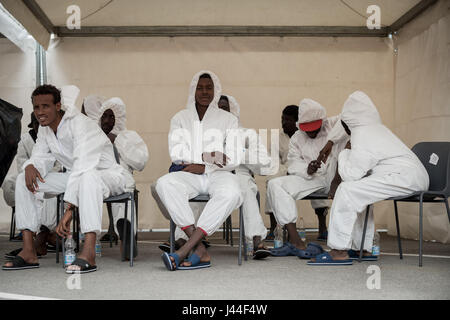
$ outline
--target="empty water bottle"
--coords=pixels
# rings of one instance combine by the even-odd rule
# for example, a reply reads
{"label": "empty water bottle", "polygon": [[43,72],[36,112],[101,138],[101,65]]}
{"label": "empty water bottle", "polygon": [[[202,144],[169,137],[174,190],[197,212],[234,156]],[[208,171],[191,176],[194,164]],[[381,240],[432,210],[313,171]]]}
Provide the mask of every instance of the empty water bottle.
{"label": "empty water bottle", "polygon": [[75,260],[76,259],[75,248],[75,243],[73,239],[72,240],[72,235],[68,235],[67,239],[65,241],[65,245],[64,243],[65,248],[65,252],[64,261],[65,266],[71,265]]}
{"label": "empty water bottle", "polygon": [[283,246],[283,232],[282,228],[278,223],[274,231],[274,248],[279,248]]}
{"label": "empty water bottle", "polygon": [[372,255],[377,256],[381,255],[380,254],[380,236],[378,232],[375,232],[373,239],[372,254]]}
{"label": "empty water bottle", "polygon": [[95,252],[97,257],[101,257],[101,244],[97,236],[96,241],[95,248]]}
{"label": "empty water bottle", "polygon": [[298,232],[299,236],[304,243],[306,240],[306,231],[304,221],[302,217],[300,217],[299,224],[299,230]]}

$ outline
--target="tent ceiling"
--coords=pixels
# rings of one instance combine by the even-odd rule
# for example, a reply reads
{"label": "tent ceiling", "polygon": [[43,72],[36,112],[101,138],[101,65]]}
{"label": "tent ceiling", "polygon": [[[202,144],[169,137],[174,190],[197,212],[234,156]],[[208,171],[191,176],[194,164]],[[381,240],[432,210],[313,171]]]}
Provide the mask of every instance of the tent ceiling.
{"label": "tent ceiling", "polygon": [[[228,26],[366,26],[366,19],[360,15],[369,16],[366,12],[368,6],[375,4],[381,8],[381,23],[386,26],[390,25],[417,4],[420,0],[282,0],[275,1],[271,0],[203,0],[187,1],[165,0],[114,0],[109,4],[110,0],[35,0],[55,26],[65,26],[68,15],[66,11],[67,7],[75,4],[81,8],[82,26],[209,26],[213,25]],[[91,14],[108,3],[108,5],[94,14]],[[349,6],[353,8],[356,12],[349,8]]]}
{"label": "tent ceiling", "polygon": [[[54,33],[60,37],[87,36],[93,37],[100,36],[363,36],[386,37],[389,32],[396,31],[439,0],[264,0],[151,0],[0,0],[7,10],[47,49],[49,34]],[[379,5],[381,12],[381,29],[369,30],[366,26],[367,17],[371,14],[366,12],[369,5]],[[66,22],[70,15],[67,10],[70,5],[77,5],[81,12],[81,29],[68,30]],[[40,25],[34,26],[36,20]]]}

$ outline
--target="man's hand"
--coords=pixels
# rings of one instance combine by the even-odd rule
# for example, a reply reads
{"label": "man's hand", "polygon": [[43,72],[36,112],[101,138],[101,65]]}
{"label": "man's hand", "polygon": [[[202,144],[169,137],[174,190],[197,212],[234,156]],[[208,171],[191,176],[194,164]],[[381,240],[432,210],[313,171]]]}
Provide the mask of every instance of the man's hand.
{"label": "man's hand", "polygon": [[195,174],[203,174],[205,171],[205,165],[201,164],[190,164],[186,166],[182,171],[189,172]]}
{"label": "man's hand", "polygon": [[321,166],[321,165],[320,161],[316,160],[312,160],[308,166],[307,171],[308,175],[311,175],[315,173]]}
{"label": "man's hand", "polygon": [[39,190],[38,184],[37,179],[38,179],[43,183],[45,183],[44,179],[41,176],[38,170],[31,164],[25,168],[25,180],[27,188],[30,192],[35,193]]}
{"label": "man's hand", "polygon": [[228,161],[230,161],[230,160],[226,155],[221,152],[217,151],[209,153],[206,152],[202,154],[202,160],[210,164],[213,164],[218,166],[219,168],[223,168],[223,166],[226,166]]}
{"label": "man's hand", "polygon": [[69,204],[65,212],[63,217],[59,223],[55,230],[58,235],[64,238],[71,234],[70,229],[70,224],[72,220],[72,216],[74,208],[73,204]]}
{"label": "man's hand", "polygon": [[345,148],[346,149],[351,149],[351,141],[349,140],[346,145]]}
{"label": "man's hand", "polygon": [[334,144],[332,141],[328,141],[325,146],[321,150],[317,159],[317,161],[321,162],[326,163],[327,159],[329,156],[332,150],[332,148]]}

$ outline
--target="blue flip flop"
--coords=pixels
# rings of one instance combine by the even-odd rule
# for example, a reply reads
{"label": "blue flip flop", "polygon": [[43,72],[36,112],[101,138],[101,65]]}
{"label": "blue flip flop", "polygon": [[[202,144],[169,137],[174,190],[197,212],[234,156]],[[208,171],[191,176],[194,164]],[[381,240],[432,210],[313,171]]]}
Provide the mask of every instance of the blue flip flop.
{"label": "blue flip flop", "polygon": [[334,260],[328,252],[327,252],[320,254],[315,257],[316,261],[308,261],[307,264],[310,265],[316,266],[317,265],[331,265],[335,266],[340,265],[344,265],[344,266],[353,264],[353,260],[349,259],[343,260]]}
{"label": "blue flip flop", "polygon": [[[351,249],[347,251],[349,256],[351,260],[359,260],[359,253]],[[378,260],[378,256],[371,255],[369,256],[364,256],[364,254],[361,260],[364,261],[376,261]]]}
{"label": "blue flip flop", "polygon": [[189,258],[184,261],[188,262],[192,262],[190,266],[179,266],[178,269],[181,270],[192,270],[196,269],[207,268],[211,266],[211,262],[201,262],[200,260],[200,256],[196,255],[198,254],[193,253]]}
{"label": "blue flip flop", "polygon": [[[161,256],[162,259],[166,267],[169,271],[174,271],[179,267],[180,261],[178,254],[174,253],[170,253],[164,252]],[[173,257],[176,265],[176,267],[173,266],[172,261],[169,257]]]}
{"label": "blue flip flop", "polygon": [[318,244],[311,242],[312,243],[308,243],[307,248],[304,250],[298,250],[300,251],[298,257],[301,259],[310,259],[315,257],[318,255],[322,254],[324,251],[322,247]]}
{"label": "blue flip flop", "polygon": [[272,256],[280,257],[285,256],[292,256],[296,255],[295,252],[295,246],[288,242],[285,242],[282,247],[278,248],[271,249],[270,252]]}

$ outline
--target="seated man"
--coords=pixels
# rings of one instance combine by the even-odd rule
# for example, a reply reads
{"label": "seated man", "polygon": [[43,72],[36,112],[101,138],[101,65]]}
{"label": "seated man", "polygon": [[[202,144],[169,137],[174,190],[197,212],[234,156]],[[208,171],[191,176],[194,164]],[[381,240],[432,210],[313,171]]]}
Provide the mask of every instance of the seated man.
{"label": "seated man", "polygon": [[288,105],[283,109],[282,114],[281,120],[282,126],[282,131],[279,136],[279,169],[277,173],[273,175],[266,181],[265,214],[269,215],[270,219],[270,226],[269,233],[266,238],[267,241],[274,241],[274,231],[277,225],[275,217],[274,217],[272,208],[269,201],[269,197],[267,195],[267,185],[270,180],[287,174],[287,157],[289,149],[289,145],[290,139],[298,129],[296,123],[298,120],[298,106],[294,105]]}
{"label": "seated man", "polygon": [[[18,173],[10,174],[5,180],[2,186],[5,200],[8,205],[15,208],[15,187],[17,175],[23,171],[23,165],[31,156],[33,148],[36,142],[37,136],[39,129],[39,124],[33,112],[31,114],[31,120],[28,126],[30,130],[22,135],[19,143],[16,157],[16,161]],[[41,223],[40,232],[37,234],[35,243],[38,256],[45,256],[48,249],[52,251],[55,250],[54,248],[56,240],[56,233],[50,231],[56,227],[56,198],[44,199],[42,193],[37,197],[41,200],[39,205],[41,212]],[[9,259],[17,255],[22,249],[16,249],[6,254],[5,257]],[[56,172],[60,170],[60,166],[56,164],[52,170]]]}
{"label": "seated man", "polygon": [[[268,186],[268,197],[274,211],[275,217],[280,226],[286,226],[289,240],[283,247],[271,250],[274,256],[296,255],[302,258],[311,258],[316,253],[320,253],[322,249],[318,244],[310,243],[307,249],[299,236],[296,229],[297,212],[296,201],[318,191],[327,193],[336,171],[336,156],[343,147],[341,142],[343,135],[339,137],[329,160],[325,165],[316,160],[320,151],[329,139],[328,136],[334,126],[339,121],[339,116],[327,118],[325,108],[315,101],[310,99],[303,99],[300,103],[298,116],[299,130],[291,137],[288,158],[288,171],[290,175],[270,180]],[[323,201],[310,201],[314,209],[323,208]]]}
{"label": "seated man", "polygon": [[[159,196],[175,224],[185,232],[189,239],[179,250],[171,254],[163,253],[162,258],[168,270],[201,268],[210,266],[210,257],[205,247],[201,242],[203,237],[214,233],[231,213],[235,209],[242,203],[237,177],[230,172],[239,162],[237,152],[233,151],[233,144],[228,142],[234,140],[232,130],[238,131],[238,120],[233,115],[218,108],[218,103],[221,91],[221,86],[218,78],[214,73],[207,71],[202,71],[193,76],[190,87],[187,108],[180,111],[172,118],[169,135],[169,151],[173,163],[184,166],[183,170],[169,173],[158,179],[156,189]],[[209,194],[210,198],[197,222],[189,205],[189,200],[201,194]],[[188,254],[194,249],[194,253],[187,259]],[[222,153],[225,145],[226,152]]]}
{"label": "seated man", "polygon": [[347,250],[365,250],[364,255],[370,255],[372,247],[374,231],[373,215],[369,214],[364,244],[365,248],[361,248],[361,240],[367,206],[391,197],[404,196],[417,191],[427,190],[429,185],[429,179],[427,171],[414,153],[386,127],[382,124],[379,113],[370,98],[364,93],[359,90],[350,95],[344,105],[341,117],[343,125],[348,135],[351,135],[351,141],[339,155],[338,170],[343,182],[337,188],[331,210],[329,230],[328,245],[332,250],[316,257],[307,263],[314,265],[318,264],[343,265],[352,264]]}
{"label": "seated man", "polygon": [[[267,180],[266,190],[268,190],[267,186],[270,180],[283,176],[288,175],[288,156],[290,139],[299,129],[297,125],[299,112],[298,110],[298,106],[294,105],[290,105],[285,107],[282,113],[282,129],[283,131],[280,135],[279,144],[280,164],[278,173]],[[311,204],[315,211],[318,221],[318,228],[319,234],[317,240],[327,240],[326,216],[328,211],[328,202],[323,200],[311,200]],[[266,193],[265,212],[270,215],[270,231],[268,239],[273,240],[274,236],[273,232],[277,224],[275,217],[274,218],[272,207],[269,200],[269,197]],[[331,145],[329,150],[330,153],[332,145]]]}
{"label": "seated man", "polygon": [[[132,174],[134,170],[141,171],[144,169],[149,157],[147,146],[140,136],[134,131],[126,130],[126,108],[124,102],[119,98],[115,97],[103,102],[101,105],[93,102],[99,101],[92,98],[97,96],[89,96],[83,104],[82,112],[88,112],[90,116],[101,128],[113,144],[117,162],[128,171]],[[129,260],[130,254],[129,238],[123,239],[123,228],[125,213],[125,204],[121,203],[113,203],[111,207],[113,219],[113,223],[116,233],[120,235],[121,240],[125,242],[125,258]],[[126,231],[128,235],[131,229],[131,225],[129,221],[131,213],[131,207],[127,215]],[[134,245],[133,255],[137,256],[137,247],[135,242]]]}
{"label": "seated man", "polygon": [[[264,259],[270,255],[270,251],[264,247],[264,240],[267,234],[267,230],[262,219],[258,202],[256,197],[258,190],[253,174],[261,174],[261,168],[270,166],[271,159],[268,156],[266,148],[260,143],[249,146],[248,141],[246,144],[247,137],[257,137],[256,132],[250,129],[246,129],[240,126],[240,130],[242,135],[244,145],[247,153],[252,152],[257,156],[256,163],[247,160],[240,165],[235,171],[238,178],[243,198],[243,214],[245,230],[245,235],[248,243],[253,243],[253,259]],[[218,105],[220,109],[230,112],[239,119],[240,111],[240,107],[234,97],[225,95],[221,95]]]}
{"label": "seated man", "polygon": [[[19,270],[39,267],[36,251],[33,242],[33,233],[37,232],[40,222],[36,193],[41,192],[52,195],[56,195],[64,192],[64,200],[67,204],[67,208],[60,222],[56,228],[56,232],[63,237],[70,235],[70,227],[74,208],[79,207],[80,225],[81,231],[86,236],[83,248],[77,259],[66,269],[67,273],[78,272],[82,273],[96,271],[95,260],[95,240],[101,229],[102,203],[106,197],[120,194],[133,187],[135,182],[129,172],[115,162],[113,148],[111,142],[96,124],[83,115],[71,104],[67,104],[65,111],[61,110],[61,95],[59,90],[51,85],[41,85],[34,90],[31,97],[35,115],[41,126],[31,158],[24,165],[25,172],[17,176],[15,197],[16,205],[17,226],[23,233],[23,250],[10,262],[5,263],[2,270]],[[67,171],[62,173],[50,172],[56,159]]]}

